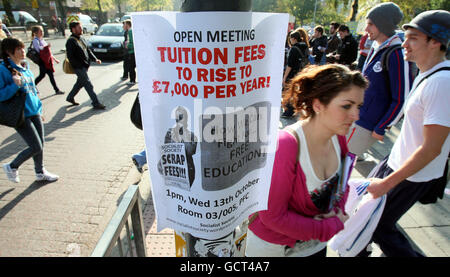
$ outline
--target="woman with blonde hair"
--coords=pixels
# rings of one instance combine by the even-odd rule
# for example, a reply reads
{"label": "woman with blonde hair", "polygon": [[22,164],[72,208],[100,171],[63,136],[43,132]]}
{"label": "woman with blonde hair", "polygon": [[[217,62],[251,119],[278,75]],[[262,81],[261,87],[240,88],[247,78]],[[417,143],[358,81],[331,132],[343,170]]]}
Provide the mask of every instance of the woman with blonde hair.
{"label": "woman with blonde hair", "polygon": [[39,65],[38,63],[40,72],[38,76],[35,80],[35,86],[44,78],[46,74],[48,75],[51,83],[56,94],[65,94],[58,87],[55,80],[54,75],[55,70],[53,64],[54,61],[59,64],[60,61],[53,56],[50,49],[50,45],[43,38],[43,30],[41,26],[33,26],[31,30],[33,38],[32,43],[34,49],[39,53],[40,58]]}
{"label": "woman with blonde hair", "polygon": [[278,146],[275,156],[267,209],[251,216],[247,237],[246,256],[286,257],[326,256],[326,244],[334,235],[344,228],[344,223],[348,217],[344,212],[348,191],[341,194],[335,194],[342,173],[341,168],[348,151],[345,137],[353,122],[359,118],[359,108],[362,104],[364,92],[367,86],[367,81],[359,71],[351,71],[345,66],[334,64],[320,66],[309,66],[292,79],[283,101],[291,103],[296,113],[300,114],[300,120],[278,133]]}

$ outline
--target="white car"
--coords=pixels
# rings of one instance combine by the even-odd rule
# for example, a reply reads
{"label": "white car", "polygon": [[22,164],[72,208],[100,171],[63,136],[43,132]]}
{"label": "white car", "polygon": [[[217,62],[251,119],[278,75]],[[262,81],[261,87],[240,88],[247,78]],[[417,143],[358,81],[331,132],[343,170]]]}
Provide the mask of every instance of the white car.
{"label": "white car", "polygon": [[88,34],[88,33],[92,34],[96,32],[98,28],[98,25],[94,22],[90,16],[83,14],[77,14],[77,15],[79,18],[83,28],[83,33]]}
{"label": "white car", "polygon": [[[23,21],[26,27],[27,26],[38,25],[39,23],[37,19],[27,12],[23,11],[12,11],[12,13],[17,24],[18,23],[21,15],[23,17]],[[5,13],[5,11],[0,11],[0,17],[2,20]]]}

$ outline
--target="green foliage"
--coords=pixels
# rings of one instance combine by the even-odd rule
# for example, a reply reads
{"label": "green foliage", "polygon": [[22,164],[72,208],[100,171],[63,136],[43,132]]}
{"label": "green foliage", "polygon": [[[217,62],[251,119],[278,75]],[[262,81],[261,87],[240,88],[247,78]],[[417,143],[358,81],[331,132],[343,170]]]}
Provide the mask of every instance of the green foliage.
{"label": "green foliage", "polygon": [[[264,12],[282,12],[289,13],[295,16],[297,25],[304,25],[312,23],[314,14],[314,7],[316,0],[252,0],[252,7],[253,11]],[[327,27],[329,23],[333,21],[342,22],[346,22],[350,18],[351,10],[350,6],[356,0],[317,0],[316,23]],[[419,13],[426,10],[437,9],[450,10],[450,0],[395,0],[394,2],[399,5],[405,15],[403,22],[408,22]],[[382,2],[387,2],[393,0],[358,0],[358,12],[356,18],[357,21],[364,20],[365,16],[370,9],[375,5]],[[341,9],[338,14],[339,6]]]}
{"label": "green foliage", "polygon": [[114,7],[114,3],[113,0],[83,0],[82,3],[81,9],[84,10],[99,11],[99,10],[103,11],[107,11],[113,8]]}
{"label": "green foliage", "polygon": [[130,0],[126,2],[128,3],[127,4],[132,7],[133,11],[143,11],[162,10],[172,10],[173,6],[173,1],[169,0]]}

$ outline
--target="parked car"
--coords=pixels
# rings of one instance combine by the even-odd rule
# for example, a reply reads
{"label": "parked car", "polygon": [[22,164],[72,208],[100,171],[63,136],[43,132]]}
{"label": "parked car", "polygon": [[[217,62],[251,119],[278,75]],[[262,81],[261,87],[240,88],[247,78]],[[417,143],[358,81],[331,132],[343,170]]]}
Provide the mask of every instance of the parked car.
{"label": "parked car", "polygon": [[[31,26],[38,25],[47,26],[47,24],[43,22],[39,23],[39,21],[30,14],[28,12],[22,11],[12,11],[16,25],[20,26],[19,23],[20,16],[23,16],[24,20],[25,28],[26,26],[28,30]],[[4,17],[5,11],[0,11],[0,18],[3,19]]]}
{"label": "parked car", "polygon": [[123,22],[128,19],[131,19],[131,15],[127,14],[125,15],[123,15],[120,20],[120,22]]}
{"label": "parked car", "polygon": [[124,31],[121,23],[106,23],[101,25],[97,32],[92,36],[88,40],[88,46],[94,53],[94,54],[100,58],[122,58],[124,54],[125,50],[124,45]]}
{"label": "parked car", "polygon": [[95,33],[98,29],[98,26],[89,15],[84,14],[80,13],[77,13],[76,16],[78,16],[80,22],[81,22],[83,29],[83,33],[86,34],[91,34]]}

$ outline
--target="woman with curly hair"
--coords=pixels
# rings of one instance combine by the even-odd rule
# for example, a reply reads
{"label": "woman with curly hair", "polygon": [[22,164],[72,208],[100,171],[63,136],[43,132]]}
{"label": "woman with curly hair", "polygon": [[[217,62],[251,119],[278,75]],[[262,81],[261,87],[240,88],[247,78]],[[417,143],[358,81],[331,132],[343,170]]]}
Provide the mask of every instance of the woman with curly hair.
{"label": "woman with curly hair", "polygon": [[300,115],[300,120],[279,132],[268,203],[268,209],[252,215],[250,219],[246,250],[246,256],[291,256],[296,257],[317,256],[326,257],[326,242],[344,227],[344,223],[348,217],[344,212],[347,193],[334,199],[332,193],[338,184],[341,173],[341,167],[348,151],[345,136],[353,123],[359,116],[359,108],[362,104],[364,91],[369,83],[359,71],[351,71],[345,66],[334,64],[307,67],[293,78],[284,96],[283,102],[292,104],[296,113]]}

